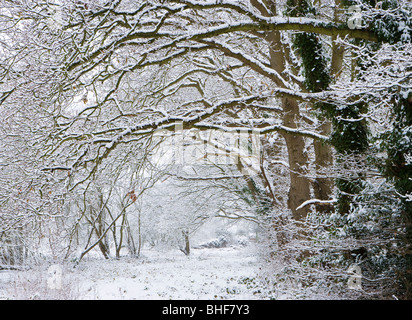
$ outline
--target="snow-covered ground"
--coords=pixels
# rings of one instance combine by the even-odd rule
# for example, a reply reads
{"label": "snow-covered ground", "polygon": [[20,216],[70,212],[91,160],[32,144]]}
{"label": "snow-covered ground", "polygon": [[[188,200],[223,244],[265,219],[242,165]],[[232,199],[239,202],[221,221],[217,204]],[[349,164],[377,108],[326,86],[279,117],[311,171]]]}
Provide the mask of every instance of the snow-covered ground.
{"label": "snow-covered ground", "polygon": [[[0,271],[0,299],[87,299],[91,300],[108,299],[211,299],[263,299],[262,295],[255,279],[259,271],[259,263],[253,244],[245,247],[237,246],[218,248],[192,249],[191,256],[186,256],[177,250],[160,251],[147,249],[143,250],[140,259],[134,259],[125,257],[119,260],[90,259],[82,261],[76,268],[69,264],[52,268],[45,266],[25,271]],[[50,271],[57,270],[57,275]]]}

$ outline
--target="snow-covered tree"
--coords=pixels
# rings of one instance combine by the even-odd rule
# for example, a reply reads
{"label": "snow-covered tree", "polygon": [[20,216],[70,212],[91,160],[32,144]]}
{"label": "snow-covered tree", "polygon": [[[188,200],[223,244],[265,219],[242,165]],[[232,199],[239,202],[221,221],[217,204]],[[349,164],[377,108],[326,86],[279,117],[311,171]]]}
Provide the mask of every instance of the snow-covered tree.
{"label": "snow-covered tree", "polygon": [[[362,211],[362,199],[368,191],[367,184],[376,182],[368,176],[375,168],[370,160],[371,137],[389,123],[396,129],[388,135],[392,140],[409,127],[403,112],[398,106],[409,108],[410,79],[411,6],[408,0],[372,1],[229,0],[109,1],[5,1],[1,3],[1,27],[0,107],[6,112],[0,130],[5,147],[1,152],[0,168],[12,176],[21,176],[23,180],[0,194],[1,211],[13,210],[9,192],[32,192],[36,206],[28,202],[18,213],[29,212],[22,219],[29,222],[27,217],[34,212],[39,216],[44,201],[56,215],[64,198],[87,189],[95,181],[104,182],[106,172],[111,182],[114,176],[105,169],[111,165],[120,173],[127,164],[125,152],[131,145],[147,156],[151,151],[151,143],[158,132],[175,133],[177,122],[185,131],[194,130],[205,132],[216,130],[231,133],[249,130],[260,135],[261,158],[255,175],[246,174],[252,167],[245,156],[240,158],[230,176],[243,179],[243,188],[232,190],[253,206],[275,232],[276,249],[289,255],[287,260],[313,258],[310,246],[317,229],[323,225],[312,226],[309,220],[335,219],[333,203],[345,223]],[[94,213],[84,206],[82,212],[88,212],[89,224],[97,235],[97,243],[105,253],[103,239],[118,220],[114,218],[101,229],[105,200],[88,195],[85,203],[96,205]],[[391,170],[387,177],[401,177],[401,184],[395,182],[396,191],[407,198],[409,175]],[[391,149],[387,147],[389,168],[401,167],[410,170]],[[236,152],[233,147],[216,140],[205,139],[223,152]],[[385,107],[396,104],[392,123],[385,118]],[[12,162],[13,147],[22,150]],[[337,228],[326,229],[326,234],[335,236]],[[396,69],[394,61],[401,61],[402,69]],[[21,164],[30,166],[30,170],[21,170]],[[194,139],[205,140],[200,133]],[[236,210],[224,214],[232,217]]]}

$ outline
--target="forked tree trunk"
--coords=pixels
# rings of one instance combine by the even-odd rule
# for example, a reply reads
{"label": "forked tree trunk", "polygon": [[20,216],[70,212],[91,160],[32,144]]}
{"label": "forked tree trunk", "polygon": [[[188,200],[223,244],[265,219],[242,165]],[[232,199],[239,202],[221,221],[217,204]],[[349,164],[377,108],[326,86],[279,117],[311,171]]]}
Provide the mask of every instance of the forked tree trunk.
{"label": "forked tree trunk", "polygon": [[[308,163],[308,159],[305,150],[305,142],[303,137],[299,135],[295,135],[286,133],[283,136],[285,140],[288,152],[289,170],[290,184],[288,198],[288,206],[295,220],[304,220],[308,212],[308,207],[304,207],[298,210],[297,208],[305,201],[310,200],[310,181],[305,175],[305,169]],[[281,41],[281,36],[279,31],[267,32],[267,39],[270,44],[270,63],[272,68],[282,75],[284,72],[286,63],[285,59],[286,51]],[[297,128],[297,122],[300,118],[299,105],[295,98],[284,97],[280,100],[283,111],[283,125],[292,128]],[[280,82],[276,85],[282,85]],[[277,13],[273,12],[274,16]]]}

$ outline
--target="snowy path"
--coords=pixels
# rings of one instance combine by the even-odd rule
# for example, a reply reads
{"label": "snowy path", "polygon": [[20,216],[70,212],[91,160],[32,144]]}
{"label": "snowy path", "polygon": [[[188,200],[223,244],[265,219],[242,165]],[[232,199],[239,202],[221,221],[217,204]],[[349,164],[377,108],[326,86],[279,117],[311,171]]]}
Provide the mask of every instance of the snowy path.
{"label": "snowy path", "polygon": [[84,269],[82,276],[86,276],[87,281],[82,281],[82,291],[87,293],[81,295],[81,299],[254,299],[258,298],[245,282],[246,279],[255,277],[258,270],[256,258],[249,248],[223,248],[219,249],[194,249],[188,258],[178,251],[161,253],[153,251],[145,251],[142,258],[138,260],[132,260],[104,262],[101,266],[100,262],[92,261],[84,263],[80,268]]}
{"label": "snowy path", "polygon": [[[83,261],[75,268],[65,266],[63,272],[63,290],[55,292],[56,298],[65,300],[67,294],[69,299],[86,299],[90,300],[111,299],[136,299],[140,300],[151,299],[245,299],[249,300],[261,298],[255,283],[249,280],[256,277],[259,267],[253,246],[246,247],[234,247],[215,249],[193,249],[189,257],[185,256],[179,251],[170,251],[162,252],[151,250],[144,250],[140,259],[123,258],[118,260],[109,260],[93,259]],[[3,273],[3,288],[0,288],[0,296],[4,299],[27,298],[43,299],[54,297],[47,286],[47,271],[43,271],[40,276],[31,271],[14,273],[10,272],[7,283],[12,290],[4,291],[6,283]],[[0,283],[2,278],[0,274]]]}

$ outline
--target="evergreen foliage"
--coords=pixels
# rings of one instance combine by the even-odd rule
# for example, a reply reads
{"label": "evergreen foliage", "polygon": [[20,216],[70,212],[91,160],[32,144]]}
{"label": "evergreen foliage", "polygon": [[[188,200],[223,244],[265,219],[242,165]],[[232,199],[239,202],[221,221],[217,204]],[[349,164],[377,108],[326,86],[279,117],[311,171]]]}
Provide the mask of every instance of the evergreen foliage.
{"label": "evergreen foliage", "polygon": [[397,0],[386,0],[381,3],[382,10],[391,11],[395,11],[397,15],[389,14],[381,14],[377,15],[374,19],[370,21],[370,28],[378,37],[379,41],[391,44],[411,42],[412,36],[412,22],[410,8],[402,8],[399,4]]}
{"label": "evergreen foliage", "polygon": [[412,203],[411,199],[407,198],[407,194],[412,192],[412,163],[406,158],[412,154],[412,92],[404,91],[396,95],[393,104],[393,126],[392,130],[383,135],[383,147],[387,154],[386,166],[384,168],[384,173],[388,180],[392,182],[397,192],[397,196],[400,200],[399,211],[403,219],[404,231],[401,235],[400,239],[405,249],[401,253],[403,260],[401,263],[401,270],[400,277],[404,287],[406,297],[412,297],[412,276],[411,272],[412,268]]}
{"label": "evergreen foliage", "polygon": [[[388,190],[389,185],[382,189],[374,189],[361,174],[343,177],[336,180],[338,201],[336,208],[339,218],[333,214],[330,221],[333,226],[330,231],[330,236],[342,237],[354,237],[360,241],[376,237],[382,239],[380,243],[371,244],[365,249],[367,253],[362,262],[362,266],[367,273],[369,278],[384,277],[396,278],[395,271],[399,266],[403,271],[398,279],[403,283],[406,298],[412,295],[412,276],[410,272],[412,268],[412,225],[412,201],[405,196],[412,191],[412,165],[405,157],[412,154],[412,92],[400,92],[393,101],[393,129],[380,138],[387,154],[386,165],[383,170],[388,180],[402,196],[393,198]],[[366,161],[366,154],[369,148],[369,134],[367,121],[364,116],[368,110],[367,102],[351,102],[347,104],[336,105],[325,103],[318,103],[314,106],[332,122],[333,128],[330,139],[331,143],[337,152],[337,161],[346,169],[345,165],[348,155],[360,158]],[[380,2],[380,11],[372,17],[367,17],[367,25],[378,37],[378,43],[373,44],[358,40],[352,40],[357,45],[361,45],[370,53],[375,52],[383,43],[398,44],[410,42],[412,37],[412,22],[410,9],[400,8],[396,0]],[[306,90],[313,92],[320,92],[327,89],[331,82],[325,56],[322,51],[322,45],[317,35],[308,33],[299,33],[293,36],[293,45],[296,52],[301,58]],[[303,16],[316,13],[308,2],[289,0],[287,14],[291,16]],[[397,245],[393,246],[394,234],[403,224],[405,229],[400,240],[405,249],[400,253]],[[366,70],[371,62],[366,59],[356,61],[359,70]],[[322,254],[310,259],[330,262],[331,256]],[[360,5],[377,7],[376,1],[363,0]],[[345,1],[344,5],[348,6],[360,3],[353,1]],[[398,206],[399,210],[392,210]]]}
{"label": "evergreen foliage", "polygon": [[[368,147],[368,131],[366,121],[362,118],[362,114],[366,112],[367,106],[363,103],[359,103],[344,105],[335,105],[327,103],[317,103],[313,106],[319,110],[327,119],[331,120],[332,124],[331,144],[339,154],[358,154],[364,152]],[[299,56],[301,57],[306,89],[312,92],[320,92],[326,90],[329,86],[331,82],[330,74],[326,57],[322,49],[322,44],[318,35],[311,33],[297,33],[293,39],[293,46]],[[338,189],[338,203],[336,209],[342,214],[348,214],[350,209],[352,195],[357,194],[362,190],[362,179],[356,178],[354,179],[337,179],[336,186]],[[305,0],[300,1],[288,0],[286,14],[293,16],[303,16],[316,13],[315,9]]]}

